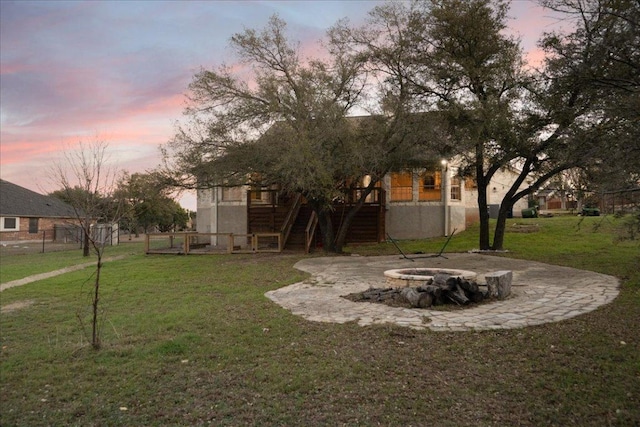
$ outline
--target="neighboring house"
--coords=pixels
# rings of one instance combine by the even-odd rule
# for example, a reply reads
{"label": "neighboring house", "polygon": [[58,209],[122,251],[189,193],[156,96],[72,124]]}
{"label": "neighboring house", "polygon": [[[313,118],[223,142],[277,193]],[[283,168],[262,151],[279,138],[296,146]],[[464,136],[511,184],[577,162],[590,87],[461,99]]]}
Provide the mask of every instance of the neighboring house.
{"label": "neighboring house", "polygon": [[73,224],[77,224],[75,212],[71,206],[54,197],[42,195],[4,180],[0,180],[0,241],[20,241],[43,240],[43,232],[45,240],[56,240],[55,230],[58,229],[58,237]]}
{"label": "neighboring house", "polygon": [[573,196],[569,194],[567,190],[547,188],[541,190],[536,193],[536,200],[540,210],[560,210],[577,209],[577,201],[573,200]]}
{"label": "neighboring house", "polygon": [[[436,170],[417,169],[404,172],[388,174],[359,211],[350,228],[346,243],[379,242],[384,241],[388,235],[395,239],[419,239],[447,235],[465,230],[466,226],[479,220],[476,188],[471,179],[464,180],[460,178],[454,161],[443,161],[441,167]],[[311,210],[302,200],[301,207],[295,207],[295,197],[282,194],[275,188],[251,188],[247,186],[227,188],[221,187],[197,191],[197,232],[202,233],[231,233],[240,235],[263,232],[281,232],[285,219],[293,212],[295,217],[290,236],[284,247],[294,249],[304,247],[304,236],[310,223]],[[498,172],[491,181],[487,196],[491,215],[497,217],[497,210],[506,192],[517,177],[517,172],[507,169]],[[335,203],[334,224],[338,224],[350,206],[350,200],[340,200]],[[517,202],[513,210],[514,216],[520,216],[521,210],[527,207],[527,199]]]}

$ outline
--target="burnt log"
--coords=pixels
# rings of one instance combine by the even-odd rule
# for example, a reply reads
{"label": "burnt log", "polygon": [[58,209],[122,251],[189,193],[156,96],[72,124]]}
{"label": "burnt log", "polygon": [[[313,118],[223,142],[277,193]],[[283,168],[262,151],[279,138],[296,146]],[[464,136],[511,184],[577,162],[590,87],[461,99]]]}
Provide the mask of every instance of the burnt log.
{"label": "burnt log", "polygon": [[481,291],[483,290],[479,290],[476,292],[472,293],[468,295],[470,300],[474,303],[479,303],[483,301],[487,297],[488,293]]}
{"label": "burnt log", "polygon": [[475,303],[479,303],[485,300],[488,296],[488,291],[481,289],[479,285],[475,281],[471,281],[464,279],[460,279],[459,287],[464,290],[465,294],[471,301]]}
{"label": "burnt log", "polygon": [[472,281],[467,280],[463,278],[460,278],[458,282],[459,286],[466,292],[469,294],[474,294],[479,292],[479,288],[477,283]]}
{"label": "burnt log", "polygon": [[444,289],[448,289],[452,282],[448,280],[451,279],[456,279],[451,277],[451,275],[443,273],[438,273],[433,276],[432,283],[434,285],[440,287]]}
{"label": "burnt log", "polygon": [[428,293],[433,296],[434,300],[440,298],[442,293],[442,288],[438,286],[434,285],[422,285],[418,287],[417,286],[417,291],[420,292],[424,292]]}
{"label": "burnt log", "polygon": [[447,292],[446,295],[448,297],[455,302],[460,305],[464,305],[468,304],[470,300],[469,299],[466,295],[464,291],[457,283],[454,289]]}
{"label": "burnt log", "polygon": [[431,306],[433,302],[433,296],[426,292],[419,292],[413,288],[408,287],[401,289],[400,294],[413,308],[426,308]]}
{"label": "burnt log", "polygon": [[446,274],[436,274],[433,279],[429,279],[423,284],[417,287],[395,288],[371,288],[363,292],[348,295],[347,298],[353,301],[368,301],[396,305],[409,306],[413,308],[424,308],[449,303],[454,303],[461,306],[473,303],[479,303],[492,298],[487,286],[479,285],[476,281]]}
{"label": "burnt log", "polygon": [[388,301],[386,300],[394,299],[397,293],[397,289],[391,288],[386,288],[384,289],[370,289],[362,293],[363,299],[368,300],[373,300],[379,302]]}

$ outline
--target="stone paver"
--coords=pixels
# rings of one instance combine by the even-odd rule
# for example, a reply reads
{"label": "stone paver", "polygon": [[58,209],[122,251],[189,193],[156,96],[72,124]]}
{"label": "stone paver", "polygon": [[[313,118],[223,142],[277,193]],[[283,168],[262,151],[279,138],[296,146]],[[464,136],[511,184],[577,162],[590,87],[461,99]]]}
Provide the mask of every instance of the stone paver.
{"label": "stone paver", "polygon": [[[374,324],[391,323],[416,329],[428,328],[437,331],[454,331],[504,329],[517,328],[559,321],[586,313],[612,301],[619,294],[619,280],[612,276],[576,269],[528,261],[478,254],[447,254],[447,258],[416,258],[414,262],[394,256],[376,257],[340,257],[310,258],[298,262],[295,267],[312,275],[309,279],[277,290],[267,292],[266,296],[286,309],[311,321],[341,323],[355,321],[362,326]],[[484,274],[500,270],[509,270],[513,272],[511,296],[504,300],[493,302],[462,310],[444,311],[391,307],[381,304],[351,302],[341,296],[375,287],[385,287],[384,270],[409,267],[438,268],[454,268],[475,271],[478,275],[478,282],[485,283]]]}

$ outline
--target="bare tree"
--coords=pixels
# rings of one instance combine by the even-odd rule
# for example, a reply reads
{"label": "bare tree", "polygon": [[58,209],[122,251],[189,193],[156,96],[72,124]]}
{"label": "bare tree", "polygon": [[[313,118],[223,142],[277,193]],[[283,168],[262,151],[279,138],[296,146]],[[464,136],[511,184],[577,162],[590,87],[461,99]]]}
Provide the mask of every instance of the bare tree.
{"label": "bare tree", "polygon": [[[79,142],[77,149],[65,151],[61,160],[55,163],[51,169],[50,178],[53,184],[60,187],[59,193],[64,194],[66,201],[73,207],[77,223],[82,231],[83,255],[88,257],[92,252],[96,257],[96,264],[91,295],[91,344],[94,349],[99,349],[101,344],[99,319],[100,285],[103,257],[106,244],[110,240],[112,231],[110,227],[105,227],[106,232],[102,232],[96,227],[99,223],[109,225],[117,222],[121,215],[120,203],[112,196],[117,178],[117,171],[108,164],[107,143],[96,139],[90,143]],[[82,317],[79,313],[78,316],[82,324]]]}

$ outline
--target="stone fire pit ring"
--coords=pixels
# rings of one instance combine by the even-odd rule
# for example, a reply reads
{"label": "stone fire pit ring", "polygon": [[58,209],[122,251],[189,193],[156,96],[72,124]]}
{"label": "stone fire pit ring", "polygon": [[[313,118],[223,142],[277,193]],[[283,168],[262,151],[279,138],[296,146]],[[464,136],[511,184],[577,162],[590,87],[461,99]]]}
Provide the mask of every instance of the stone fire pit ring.
{"label": "stone fire pit ring", "polygon": [[433,267],[424,267],[422,268],[411,268],[393,269],[384,271],[384,275],[386,279],[386,285],[390,287],[415,287],[423,284],[437,274],[444,274],[465,279],[471,281],[475,281],[477,277],[477,273],[467,270]]}

